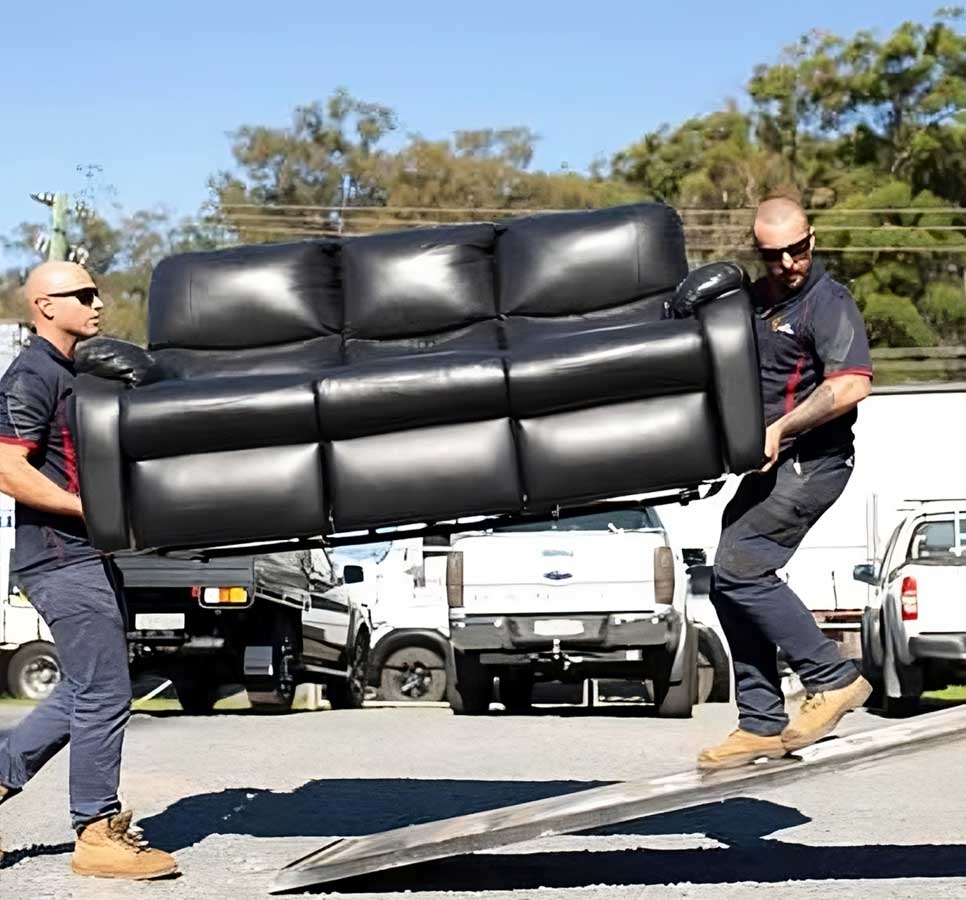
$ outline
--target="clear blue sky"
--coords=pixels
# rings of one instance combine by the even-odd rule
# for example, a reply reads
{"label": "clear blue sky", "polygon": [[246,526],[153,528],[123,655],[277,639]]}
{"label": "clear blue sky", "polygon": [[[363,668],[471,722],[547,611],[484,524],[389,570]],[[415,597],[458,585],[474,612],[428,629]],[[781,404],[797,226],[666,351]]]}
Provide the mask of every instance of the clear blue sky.
{"label": "clear blue sky", "polygon": [[42,219],[45,211],[26,196],[36,190],[78,190],[85,182],[75,169],[80,164],[99,164],[125,210],[165,204],[177,213],[192,214],[206,197],[206,177],[231,165],[229,132],[244,123],[286,125],[294,105],[324,98],[342,84],[358,97],[388,104],[398,112],[404,130],[439,139],[460,128],[527,124],[541,135],[535,166],[585,168],[596,155],[609,155],[648,130],[717,108],[727,97],[739,97],[754,64],[774,60],[783,47],[814,26],[849,35],[861,27],[886,32],[905,19],[927,21],[942,0],[817,0],[813,2],[588,0],[467,0],[266,2],[90,0],[83,4],[4,3],[0,18],[3,41],[3,138],[0,142],[0,235],[21,221]]}

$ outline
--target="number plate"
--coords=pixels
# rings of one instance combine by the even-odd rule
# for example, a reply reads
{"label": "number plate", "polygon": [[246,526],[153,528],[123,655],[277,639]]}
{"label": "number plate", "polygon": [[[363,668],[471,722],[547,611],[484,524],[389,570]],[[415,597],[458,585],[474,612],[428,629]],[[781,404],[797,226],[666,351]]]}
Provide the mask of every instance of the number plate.
{"label": "number plate", "polygon": [[534,633],[543,636],[570,636],[584,634],[584,626],[581,621],[575,620],[553,619],[555,620],[537,620],[534,624]]}
{"label": "number plate", "polygon": [[135,619],[135,630],[153,630],[162,631],[183,630],[185,626],[185,615],[181,613],[157,613],[153,614],[136,614]]}

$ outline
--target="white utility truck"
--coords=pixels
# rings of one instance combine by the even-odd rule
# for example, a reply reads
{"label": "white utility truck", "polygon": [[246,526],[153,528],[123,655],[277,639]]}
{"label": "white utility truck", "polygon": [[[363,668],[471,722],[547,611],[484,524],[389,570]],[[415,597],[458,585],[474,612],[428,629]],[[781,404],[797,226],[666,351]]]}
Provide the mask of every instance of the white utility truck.
{"label": "white utility truck", "polygon": [[855,567],[854,579],[873,588],[863,614],[861,632],[865,673],[881,694],[882,705],[887,714],[903,714],[915,711],[924,690],[941,689],[952,683],[962,683],[966,677],[966,493],[958,499],[914,502],[895,528],[878,565],[864,564]]}
{"label": "white utility truck", "polygon": [[587,678],[648,680],[659,716],[689,717],[697,695],[698,634],[687,615],[687,580],[683,560],[654,509],[643,505],[630,509],[617,509],[453,535],[448,549],[446,583],[450,612],[450,634],[453,652],[446,693],[457,714],[478,714],[488,711],[494,679],[499,678],[500,700],[510,713],[529,709],[535,681],[582,681]]}

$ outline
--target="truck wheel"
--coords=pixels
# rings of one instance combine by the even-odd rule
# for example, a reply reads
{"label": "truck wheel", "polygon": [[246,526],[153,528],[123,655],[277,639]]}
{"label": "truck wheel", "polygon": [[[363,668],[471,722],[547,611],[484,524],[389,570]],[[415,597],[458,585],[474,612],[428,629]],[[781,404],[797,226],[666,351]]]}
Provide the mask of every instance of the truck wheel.
{"label": "truck wheel", "polygon": [[344,680],[326,682],[326,696],[333,709],[360,709],[364,704],[369,664],[369,636],[367,631],[362,631],[356,637],[350,666],[349,677]]}
{"label": "truck wheel", "polygon": [[47,642],[35,642],[19,648],[13,655],[7,669],[7,679],[8,689],[14,698],[41,701],[50,695],[61,679],[61,669],[54,644]]}
{"label": "truck wheel", "polygon": [[727,703],[730,698],[730,685],[731,665],[727,652],[714,632],[704,627],[697,627],[698,641],[697,703]]}
{"label": "truck wheel", "polygon": [[383,700],[396,702],[411,701],[441,702],[446,694],[446,682],[445,661],[439,653],[431,649],[420,647],[404,647],[390,654],[383,666],[380,675],[380,693]]}
{"label": "truck wheel", "polygon": [[688,624],[685,640],[685,665],[682,681],[676,685],[671,685],[669,681],[669,671],[663,678],[654,680],[655,700],[658,716],[662,718],[691,718],[697,690],[697,664],[698,658],[696,629]]}
{"label": "truck wheel", "polygon": [[172,679],[178,701],[184,712],[190,715],[206,715],[211,713],[218,699],[219,687],[201,671],[192,674],[181,676]]}
{"label": "truck wheel", "polygon": [[251,634],[259,636],[249,642],[270,644],[272,649],[271,674],[261,675],[245,684],[246,692],[252,709],[261,712],[286,712],[291,710],[296,690],[295,667],[301,647],[301,623],[297,613],[288,609],[273,608],[263,611],[264,615],[250,623]]}
{"label": "truck wheel", "polygon": [[515,714],[526,714],[532,710],[533,685],[533,676],[528,667],[508,667],[503,669],[499,677],[499,687],[500,699],[508,713]]}
{"label": "truck wheel", "polygon": [[479,715],[488,712],[492,691],[492,674],[480,661],[478,655],[454,651],[452,668],[446,684],[446,696],[455,715]]}

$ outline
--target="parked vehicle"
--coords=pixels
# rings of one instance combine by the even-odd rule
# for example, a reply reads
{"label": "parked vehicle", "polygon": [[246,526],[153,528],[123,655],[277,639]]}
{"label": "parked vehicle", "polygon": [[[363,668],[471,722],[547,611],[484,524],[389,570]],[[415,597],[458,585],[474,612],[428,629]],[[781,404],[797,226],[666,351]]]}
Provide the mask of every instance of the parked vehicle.
{"label": "parked vehicle", "polygon": [[[347,565],[338,576],[323,550],[215,559],[207,561],[143,555],[117,558],[124,579],[132,678],[149,672],[171,680],[184,711],[197,714],[210,712],[224,684],[243,684],[253,707],[264,710],[290,709],[298,683],[322,683],[332,706],[351,709],[363,705],[371,635],[370,612],[348,587],[364,576],[360,568]],[[0,651],[6,651],[7,689],[16,697],[43,700],[60,679],[59,661],[47,626],[24,598],[16,592],[0,602]]]}
{"label": "parked vehicle", "polygon": [[353,598],[346,584],[362,578],[360,568],[345,566],[339,579],[324,551],[312,550],[203,560],[162,557],[152,555],[119,557],[128,609],[132,676],[149,671],[171,679],[183,709],[196,714],[211,711],[223,683],[243,683],[253,708],[281,711],[290,708],[298,683],[324,683],[330,704],[340,708],[360,707],[363,703],[372,625],[366,607]]}
{"label": "parked vehicle", "polygon": [[916,711],[923,691],[939,689],[966,679],[966,498],[915,502],[895,528],[878,565],[864,564],[854,567],[855,580],[872,588],[862,618],[861,632],[863,667],[867,677],[876,687],[886,714],[902,714]]}
{"label": "parked vehicle", "polygon": [[453,535],[446,574],[453,656],[446,691],[455,713],[476,714],[488,711],[494,678],[499,677],[499,699],[510,712],[526,711],[531,705],[533,684],[538,681],[578,681],[588,678],[647,679],[659,716],[689,718],[697,695],[698,633],[687,616],[685,567],[654,508],[637,507]]}

